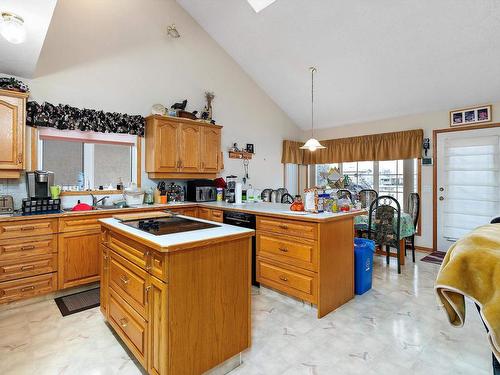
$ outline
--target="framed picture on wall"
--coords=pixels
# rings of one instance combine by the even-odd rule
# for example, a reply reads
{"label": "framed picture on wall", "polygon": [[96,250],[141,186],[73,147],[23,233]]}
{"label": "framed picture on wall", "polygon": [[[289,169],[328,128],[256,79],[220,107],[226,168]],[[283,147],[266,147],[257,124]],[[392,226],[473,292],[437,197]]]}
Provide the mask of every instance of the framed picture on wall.
{"label": "framed picture on wall", "polygon": [[467,108],[450,111],[450,127],[469,125],[492,122],[492,105],[488,105],[484,106]]}

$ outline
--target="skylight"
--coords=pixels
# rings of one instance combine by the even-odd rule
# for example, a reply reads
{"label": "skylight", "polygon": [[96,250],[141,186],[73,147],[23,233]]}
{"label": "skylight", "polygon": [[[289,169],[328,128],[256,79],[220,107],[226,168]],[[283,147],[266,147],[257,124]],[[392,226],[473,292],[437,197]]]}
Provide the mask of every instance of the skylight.
{"label": "skylight", "polygon": [[257,13],[261,11],[276,1],[277,0],[247,0],[248,2]]}

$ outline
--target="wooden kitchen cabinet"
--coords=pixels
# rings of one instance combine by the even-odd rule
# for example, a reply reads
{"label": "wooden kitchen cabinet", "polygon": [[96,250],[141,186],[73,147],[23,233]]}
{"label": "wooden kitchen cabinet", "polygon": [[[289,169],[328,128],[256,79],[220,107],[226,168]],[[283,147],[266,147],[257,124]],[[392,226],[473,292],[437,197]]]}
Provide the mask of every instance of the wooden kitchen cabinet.
{"label": "wooden kitchen cabinet", "polygon": [[20,178],[20,173],[24,168],[25,153],[24,149],[25,145],[25,126],[26,100],[30,93],[23,93],[5,90],[0,90],[0,178]]}
{"label": "wooden kitchen cabinet", "polygon": [[107,318],[108,316],[107,312],[108,308],[108,298],[109,276],[109,251],[107,247],[101,244],[100,249],[101,262],[100,269],[101,278],[100,285],[100,309],[103,315]]}
{"label": "wooden kitchen cabinet", "polygon": [[58,234],[58,248],[59,252],[58,267],[58,283],[59,289],[62,289],[99,281],[101,256],[100,255],[99,246],[101,238],[101,233],[100,229],[94,229],[90,230],[62,233]]}
{"label": "wooden kitchen cabinet", "polygon": [[181,118],[153,115],[146,118],[146,132],[145,136],[146,142],[146,170],[150,178],[214,178],[220,170],[222,163],[220,162],[221,126],[209,124]]}

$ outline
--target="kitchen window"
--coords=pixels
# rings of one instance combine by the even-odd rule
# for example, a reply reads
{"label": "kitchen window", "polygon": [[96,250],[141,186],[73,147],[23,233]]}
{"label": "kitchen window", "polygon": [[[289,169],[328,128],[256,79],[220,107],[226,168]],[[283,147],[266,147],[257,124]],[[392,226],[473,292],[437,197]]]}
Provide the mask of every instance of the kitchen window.
{"label": "kitchen window", "polygon": [[101,186],[105,188],[111,185],[114,189],[120,180],[125,184],[133,182],[137,183],[137,149],[136,145],[137,137],[131,135],[73,131],[66,131],[50,129],[39,129],[38,156],[38,169],[54,171],[55,183],[68,190],[74,189],[82,183],[82,176],[85,187],[96,190]]}

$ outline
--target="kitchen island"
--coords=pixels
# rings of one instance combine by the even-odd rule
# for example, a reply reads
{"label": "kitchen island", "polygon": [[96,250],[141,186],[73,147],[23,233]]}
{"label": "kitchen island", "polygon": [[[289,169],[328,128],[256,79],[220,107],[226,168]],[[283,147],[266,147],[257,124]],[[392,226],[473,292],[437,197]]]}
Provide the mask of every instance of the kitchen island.
{"label": "kitchen island", "polygon": [[[198,375],[228,361],[227,366],[234,364],[240,353],[250,346],[250,294],[251,239],[255,231],[222,224],[210,228],[163,235],[156,235],[131,226],[114,218],[101,219],[102,235],[101,310],[112,328],[116,332],[149,374]],[[199,219],[190,219],[199,222],[207,222]],[[219,368],[222,373],[230,370],[226,370]]]}

